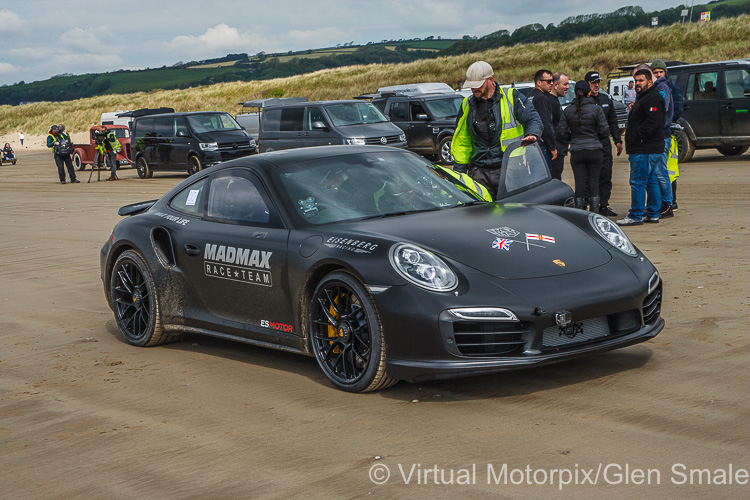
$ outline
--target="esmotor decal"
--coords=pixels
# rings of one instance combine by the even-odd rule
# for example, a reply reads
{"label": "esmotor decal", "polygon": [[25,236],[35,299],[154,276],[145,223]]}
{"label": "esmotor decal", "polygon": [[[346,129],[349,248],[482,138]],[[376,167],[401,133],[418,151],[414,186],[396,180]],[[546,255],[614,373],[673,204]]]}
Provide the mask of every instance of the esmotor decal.
{"label": "esmotor decal", "polygon": [[270,271],[264,269],[270,269],[269,260],[273,253],[271,252],[247,249],[207,243],[204,250],[204,264],[205,274],[208,276],[264,286],[272,286],[272,277]]}
{"label": "esmotor decal", "polygon": [[261,320],[260,325],[262,327],[269,328],[274,330],[286,332],[293,333],[293,329],[292,325],[266,320]]}

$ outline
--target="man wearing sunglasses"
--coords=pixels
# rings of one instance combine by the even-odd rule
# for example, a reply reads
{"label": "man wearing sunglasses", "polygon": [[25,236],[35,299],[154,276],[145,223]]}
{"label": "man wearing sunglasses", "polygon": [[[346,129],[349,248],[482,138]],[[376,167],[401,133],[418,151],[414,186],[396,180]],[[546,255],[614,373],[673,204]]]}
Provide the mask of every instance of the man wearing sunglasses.
{"label": "man wearing sunglasses", "polygon": [[454,159],[454,171],[461,173],[468,173],[475,180],[483,184],[496,200],[504,151],[511,144],[519,142],[524,146],[536,142],[543,132],[542,119],[527,98],[513,88],[502,88],[494,82],[494,71],[486,61],[477,61],[468,68],[464,86],[471,89],[473,95],[465,98],[457,116],[456,129],[452,140],[451,153]]}
{"label": "man wearing sunglasses", "polygon": [[[546,156],[549,165],[557,156],[554,120],[555,109],[548,97],[553,89],[553,78],[551,72],[546,69],[539,69],[534,76],[535,87],[531,91],[528,97],[542,120],[543,126],[543,131],[540,145]],[[559,115],[557,119],[559,122]]]}

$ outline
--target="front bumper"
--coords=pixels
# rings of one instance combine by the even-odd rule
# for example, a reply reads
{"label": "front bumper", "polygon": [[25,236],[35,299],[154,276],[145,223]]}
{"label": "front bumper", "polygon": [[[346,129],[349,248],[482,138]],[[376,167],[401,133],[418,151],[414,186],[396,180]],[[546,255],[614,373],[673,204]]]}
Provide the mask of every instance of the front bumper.
{"label": "front bumper", "polygon": [[[374,296],[379,312],[386,343],[388,376],[406,381],[416,381],[482,374],[544,365],[636,344],[653,338],[664,328],[665,322],[661,317],[662,283],[650,262],[635,259],[629,264],[618,258],[599,268],[555,277],[517,280],[498,280],[479,273],[471,276],[457,294],[416,294],[410,286],[392,287]],[[511,321],[457,319],[450,310],[474,307],[503,308],[512,312],[516,319]],[[560,312],[569,313],[570,327],[558,318]]]}

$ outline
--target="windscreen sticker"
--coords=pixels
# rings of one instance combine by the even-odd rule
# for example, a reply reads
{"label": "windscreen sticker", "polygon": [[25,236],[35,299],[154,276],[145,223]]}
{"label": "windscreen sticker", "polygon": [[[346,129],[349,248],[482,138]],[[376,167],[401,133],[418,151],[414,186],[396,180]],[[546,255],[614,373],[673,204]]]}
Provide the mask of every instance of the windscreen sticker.
{"label": "windscreen sticker", "polygon": [[186,206],[195,206],[200,190],[198,189],[193,190],[191,189],[185,202]]}
{"label": "windscreen sticker", "polygon": [[205,274],[209,276],[252,284],[271,287],[272,281],[269,261],[273,252],[261,251],[207,243],[204,250],[204,264]]}
{"label": "windscreen sticker", "polygon": [[342,237],[329,237],[324,244],[328,247],[334,249],[339,249],[356,253],[362,253],[371,254],[379,245],[366,241]]}

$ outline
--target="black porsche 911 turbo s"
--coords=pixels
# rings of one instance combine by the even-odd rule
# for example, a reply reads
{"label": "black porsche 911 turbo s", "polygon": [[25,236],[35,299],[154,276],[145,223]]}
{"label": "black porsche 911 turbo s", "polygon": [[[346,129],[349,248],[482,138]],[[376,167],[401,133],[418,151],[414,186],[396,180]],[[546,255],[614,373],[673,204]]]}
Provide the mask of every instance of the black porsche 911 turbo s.
{"label": "black porsche 911 turbo s", "polygon": [[192,175],[159,200],[133,204],[119,209],[127,218],[118,223],[101,251],[101,270],[105,293],[125,341],[140,347],[166,343],[185,333],[197,333],[312,355],[335,387],[356,393],[386,388],[400,380],[414,381],[495,372],[550,363],[630,345],[654,338],[665,326],[661,317],[662,283],[657,271],[615,223],[600,215],[563,206],[573,196],[568,186],[551,178],[537,146],[508,148],[497,203],[482,202],[459,180],[440,174],[440,168],[411,152],[378,146],[331,146],[272,152],[234,160]]}

